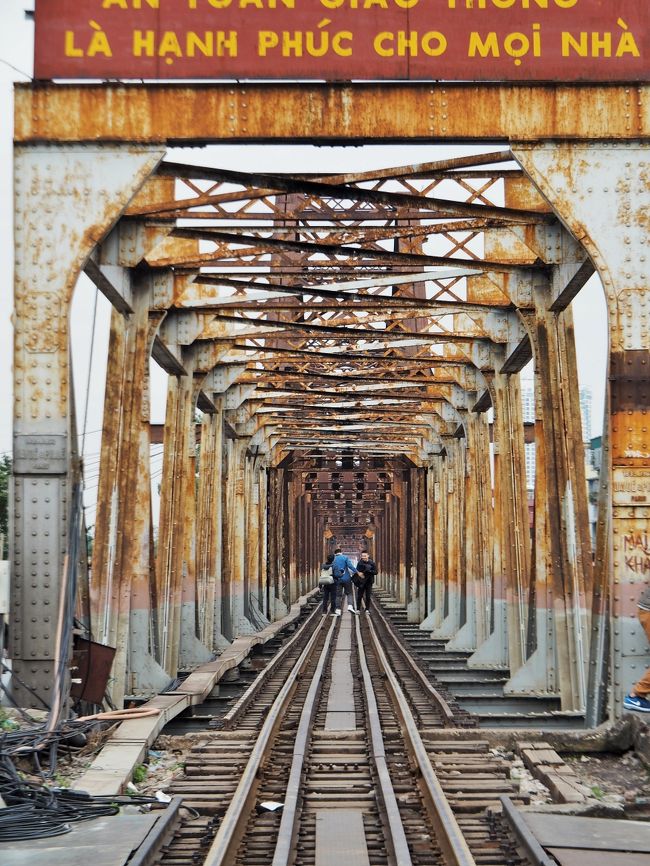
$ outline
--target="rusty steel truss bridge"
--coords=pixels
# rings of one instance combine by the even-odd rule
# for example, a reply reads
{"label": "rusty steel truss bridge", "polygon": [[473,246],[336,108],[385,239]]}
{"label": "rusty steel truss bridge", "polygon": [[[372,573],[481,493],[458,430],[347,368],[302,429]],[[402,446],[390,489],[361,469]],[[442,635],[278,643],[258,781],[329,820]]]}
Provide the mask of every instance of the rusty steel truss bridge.
{"label": "rusty steel truss bridge", "polygon": [[[92,640],[117,648],[109,685],[113,703],[158,693],[183,670],[196,669],[231,641],[285,615],[290,605],[316,583],[320,561],[337,542],[352,553],[365,546],[377,560],[384,587],[447,648],[471,651],[470,668],[508,670],[507,695],[560,696],[562,710],[592,724],[621,713],[623,696],[647,663],[647,643],[635,617],[636,601],[650,569],[650,238],[650,87],[643,85],[366,84],[156,85],[17,85],[15,123],[15,346],[11,644],[15,698],[23,705],[52,701],[69,687],[70,622],[92,627]],[[174,162],[166,148],[215,143],[486,143],[485,153],[443,161],[340,174],[255,173]],[[68,328],[71,297],[83,271],[112,304],[95,538],[91,566],[86,561],[80,500],[84,469],[77,448]],[[609,363],[596,548],[590,539],[571,301],[596,271],[602,281],[609,319]],[[151,503],[149,365],[151,356],[168,374],[159,531],[154,544]],[[532,358],[535,370],[537,475],[532,529],[525,488],[524,439],[519,372]]]}

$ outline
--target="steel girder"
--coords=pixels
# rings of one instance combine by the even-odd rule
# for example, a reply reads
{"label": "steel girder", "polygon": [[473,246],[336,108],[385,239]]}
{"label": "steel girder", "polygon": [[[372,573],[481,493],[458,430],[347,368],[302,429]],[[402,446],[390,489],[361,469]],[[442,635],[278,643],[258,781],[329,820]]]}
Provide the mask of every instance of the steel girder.
{"label": "steel girder", "polygon": [[[183,490],[179,513],[190,515],[199,548],[170,516],[170,560],[176,562],[173,593],[162,580],[166,571],[160,558],[154,570],[161,630],[173,629],[168,672],[181,663],[183,632],[190,665],[201,659],[197,642],[213,650],[223,629],[230,638],[279,614],[309,583],[327,542],[364,538],[375,549],[389,586],[415,620],[422,620],[463,648],[475,649],[472,664],[511,666],[513,693],[561,693],[565,709],[583,709],[585,670],[604,671],[601,641],[584,654],[591,601],[608,594],[604,572],[592,582],[584,567],[582,522],[578,457],[548,435],[548,425],[564,423],[551,408],[558,387],[574,393],[576,385],[558,378],[571,355],[571,319],[562,312],[594,268],[517,167],[492,169],[487,161],[386,172],[370,175],[291,178],[216,176],[174,166],[147,182],[119,225],[121,260],[114,266],[89,248],[77,259],[117,308],[130,317],[137,311],[124,269],[153,267],[150,313],[165,312],[165,322],[151,349],[185,394],[183,411],[169,418],[165,460],[183,468],[169,471],[163,499],[168,505]],[[620,250],[643,250],[641,211],[629,197],[647,195],[643,145],[535,145],[513,148],[518,161],[609,281]],[[538,521],[534,571],[539,615],[558,612],[557,631],[532,649],[526,629],[531,554],[522,507],[522,455],[510,445],[520,434],[516,373],[533,354],[537,363],[544,424],[539,427],[540,489],[560,499],[560,549],[548,571],[544,551],[552,551],[553,528]],[[492,93],[526,99],[515,136],[599,135],[600,112],[556,112],[554,127],[548,105],[569,104],[584,88],[485,88],[455,88],[445,98],[481,98],[484,110]],[[17,138],[83,136],[91,116],[68,112],[66,133],[51,109],[60,97],[21,89]],[[620,330],[621,383],[648,341],[630,315],[644,302],[643,269],[637,278],[630,254],[621,258],[637,290],[608,288],[610,306],[630,324]],[[297,468],[300,461],[327,467],[328,483],[386,467],[382,499],[362,491],[321,502]],[[625,138],[643,132],[645,88],[637,88],[634,131],[627,97],[616,87],[586,89],[582,104],[608,96],[607,136]],[[608,237],[582,192],[575,167],[588,165],[606,195],[615,170],[621,230]],[[621,533],[629,549],[622,570],[645,555],[632,548],[643,535],[646,512],[610,497],[611,534],[602,533],[601,555]],[[139,101],[136,113],[111,135],[129,138],[128,121],[140,111],[138,140],[155,134],[145,119],[154,102],[176,102],[185,88],[144,91],[120,87],[113,90],[125,103]],[[487,427],[477,410],[495,409],[494,511],[484,507],[487,523],[467,532],[482,492],[471,482],[490,479]],[[617,464],[642,488],[646,454],[642,431],[619,449]],[[199,489],[179,479],[193,477],[193,408],[204,407]],[[96,127],[106,129],[101,94],[88,88],[66,91],[77,107],[93,93]],[[500,136],[506,120],[494,105],[483,117],[485,137]],[[370,429],[361,442],[348,421],[337,420],[349,409]],[[468,275],[421,279],[427,267],[463,270]],[[362,110],[340,134],[364,138]],[[453,202],[434,193],[442,181],[463,190]],[[387,106],[401,89],[368,88],[364,97],[387,96]],[[268,545],[268,556],[245,541],[259,530]],[[444,123],[443,134],[462,135],[460,117]],[[405,400],[402,383],[417,387],[418,408]],[[300,90],[278,87],[272,93],[300,101]],[[165,653],[132,640],[131,652]],[[573,396],[563,419],[576,426]],[[298,424],[284,419],[296,405],[302,407]],[[195,221],[180,232],[173,230],[178,217]],[[217,102],[226,92],[210,87],[204,93]],[[210,485],[212,474],[225,486],[220,497]],[[173,176],[185,181],[187,190],[178,198]],[[624,645],[614,644],[615,663],[626,657]],[[99,240],[113,220],[106,219],[92,237]],[[241,113],[223,133],[236,136]],[[221,221],[218,233],[205,230],[208,219]],[[629,492],[627,475],[620,482],[619,499]],[[483,542],[494,520],[492,550]],[[347,89],[322,88],[331,98]],[[368,386],[382,388],[373,403]],[[284,135],[279,125],[264,136]],[[628,397],[614,397],[628,411]],[[196,121],[183,133],[197,135]]]}

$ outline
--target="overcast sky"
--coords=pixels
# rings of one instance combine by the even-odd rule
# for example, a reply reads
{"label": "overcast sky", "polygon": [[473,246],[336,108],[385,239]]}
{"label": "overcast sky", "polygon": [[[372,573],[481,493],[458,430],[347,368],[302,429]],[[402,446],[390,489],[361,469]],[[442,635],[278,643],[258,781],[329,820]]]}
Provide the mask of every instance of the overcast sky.
{"label": "overcast sky", "polygon": [[[33,8],[33,0],[0,0],[0,209],[0,400],[0,453],[11,450],[11,330],[13,245],[12,240],[12,81],[29,81],[32,68],[33,24],[25,19],[25,9]],[[399,165],[441,158],[440,148],[411,146],[331,148],[273,146],[269,147],[224,146],[194,151],[187,159],[241,169],[313,171],[348,171],[388,165]],[[97,301],[96,327],[92,328],[96,291],[86,280],[79,286],[74,299],[71,325],[79,430],[87,429],[85,448],[88,466],[88,485],[96,485],[94,463],[98,456],[103,394],[103,383],[110,311],[108,304],[100,294]],[[597,279],[592,279],[574,302],[580,381],[593,392],[592,435],[597,435],[601,429],[606,361],[606,322],[603,292]],[[155,371],[151,419],[161,422],[164,418],[164,376]],[[89,382],[90,342],[93,331],[95,335],[91,377]],[[477,148],[453,148],[456,154]],[[160,457],[154,459],[153,472],[157,471]],[[90,395],[86,413],[86,392]]]}

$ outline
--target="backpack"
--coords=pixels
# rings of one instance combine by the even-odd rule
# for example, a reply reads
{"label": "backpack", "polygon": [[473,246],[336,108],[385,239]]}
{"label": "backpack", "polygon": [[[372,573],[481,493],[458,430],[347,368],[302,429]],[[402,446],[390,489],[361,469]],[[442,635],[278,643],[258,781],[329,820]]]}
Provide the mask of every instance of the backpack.
{"label": "backpack", "polygon": [[321,569],[318,582],[319,586],[323,586],[330,585],[334,583],[334,577],[332,573],[332,569],[330,565],[330,567],[324,568]]}

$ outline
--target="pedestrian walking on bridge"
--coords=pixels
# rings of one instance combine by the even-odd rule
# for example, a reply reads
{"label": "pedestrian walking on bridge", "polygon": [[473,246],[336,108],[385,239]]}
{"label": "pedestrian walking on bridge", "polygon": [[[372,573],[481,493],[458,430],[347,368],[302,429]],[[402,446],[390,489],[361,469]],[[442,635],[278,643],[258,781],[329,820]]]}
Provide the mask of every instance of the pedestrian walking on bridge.
{"label": "pedestrian walking on bridge", "polygon": [[365,610],[367,614],[370,612],[372,587],[377,573],[377,567],[367,551],[363,551],[356,567],[356,576],[355,581],[357,589],[357,608],[361,611],[361,604],[363,599],[365,606]]}
{"label": "pedestrian walking on bridge", "polygon": [[333,574],[339,588],[339,593],[336,614],[340,616],[341,610],[341,597],[344,593],[347,598],[347,606],[349,611],[354,614],[359,614],[354,604],[352,577],[356,570],[354,565],[349,558],[342,553],[341,548],[336,548],[334,559],[332,564]]}
{"label": "pedestrian walking on bridge", "polygon": [[334,555],[330,554],[321,566],[321,579],[327,574],[331,577],[332,583],[320,583],[323,592],[322,609],[323,615],[326,615],[329,608],[331,615],[334,615],[337,607],[338,583],[334,577],[332,571],[332,564],[334,559]]}

